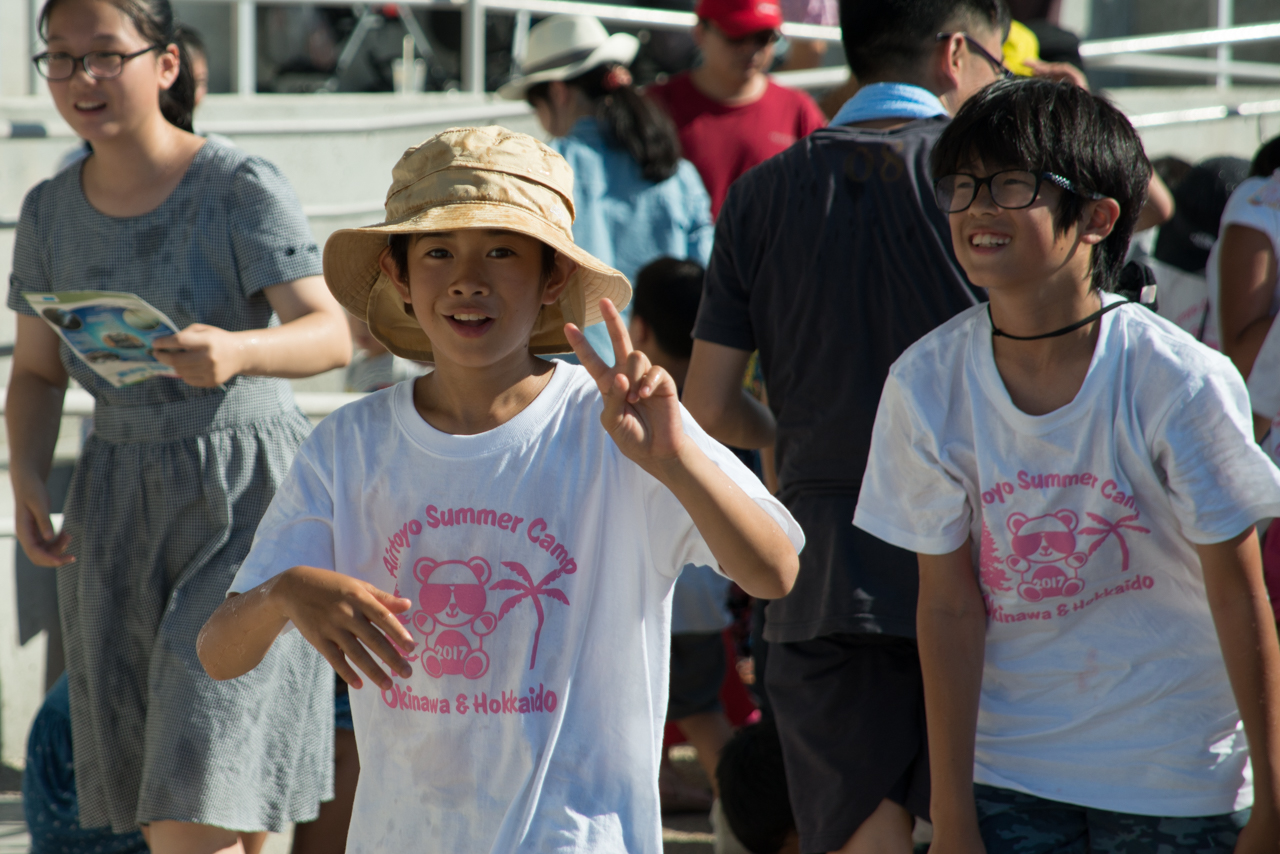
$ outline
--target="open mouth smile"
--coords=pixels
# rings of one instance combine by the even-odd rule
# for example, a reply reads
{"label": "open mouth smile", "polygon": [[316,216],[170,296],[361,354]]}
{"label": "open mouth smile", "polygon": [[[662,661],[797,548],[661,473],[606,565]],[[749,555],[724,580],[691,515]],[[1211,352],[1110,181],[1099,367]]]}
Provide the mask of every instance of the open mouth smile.
{"label": "open mouth smile", "polygon": [[462,337],[473,338],[482,336],[493,324],[495,319],[484,314],[472,312],[458,312],[451,315],[446,315],[446,319],[453,330]]}

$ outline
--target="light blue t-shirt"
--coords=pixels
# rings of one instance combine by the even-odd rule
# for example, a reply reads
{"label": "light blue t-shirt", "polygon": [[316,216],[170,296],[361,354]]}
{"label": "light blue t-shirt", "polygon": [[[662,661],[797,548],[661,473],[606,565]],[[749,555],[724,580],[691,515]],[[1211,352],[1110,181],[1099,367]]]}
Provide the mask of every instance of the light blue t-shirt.
{"label": "light blue t-shirt", "polygon": [[[595,118],[579,119],[567,136],[552,140],[550,144],[572,167],[575,177],[574,190],[575,220],[572,228],[576,244],[633,280],[637,272],[650,262],[664,255],[708,264],[714,233],[709,197],[693,164],[681,159],[674,175],[658,184],[645,179],[638,164],[625,148],[608,143]],[[587,337],[606,361],[612,364],[612,347],[603,323],[586,329]],[[629,319],[629,311],[624,311],[624,319]]]}

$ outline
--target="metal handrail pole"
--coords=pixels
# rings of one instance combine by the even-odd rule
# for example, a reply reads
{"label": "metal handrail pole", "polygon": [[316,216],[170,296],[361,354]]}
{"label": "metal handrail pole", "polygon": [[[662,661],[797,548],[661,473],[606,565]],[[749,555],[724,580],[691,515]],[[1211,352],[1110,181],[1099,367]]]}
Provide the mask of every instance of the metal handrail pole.
{"label": "metal handrail pole", "polygon": [[[1230,88],[1232,81],[1231,75],[1226,71],[1226,67],[1233,61],[1233,48],[1228,44],[1218,45],[1216,52],[1216,58],[1222,69],[1216,77],[1216,85],[1219,90],[1224,90]],[[1234,13],[1234,0],[1217,0],[1217,28],[1222,29],[1229,29],[1233,23]]]}
{"label": "metal handrail pole", "polygon": [[1280,22],[1266,23],[1200,30],[1184,31],[1153,35],[1107,39],[1081,42],[1080,55],[1086,59],[1114,54],[1184,49],[1250,42],[1280,40]]}
{"label": "metal handrail pole", "polygon": [[485,45],[485,3],[481,0],[467,0],[463,11],[462,42],[462,90],[476,94],[484,94],[486,78]]}
{"label": "metal handrail pole", "polygon": [[238,95],[249,96],[256,94],[257,46],[256,21],[256,0],[236,0],[236,83]]}
{"label": "metal handrail pole", "polygon": [[1134,53],[1095,58],[1089,64],[1089,69],[1120,69],[1216,79],[1218,75],[1228,75],[1232,80],[1241,79],[1259,81],[1280,81],[1280,63],[1261,63],[1242,61],[1234,61],[1224,64],[1217,58],[1193,57],[1155,53]]}

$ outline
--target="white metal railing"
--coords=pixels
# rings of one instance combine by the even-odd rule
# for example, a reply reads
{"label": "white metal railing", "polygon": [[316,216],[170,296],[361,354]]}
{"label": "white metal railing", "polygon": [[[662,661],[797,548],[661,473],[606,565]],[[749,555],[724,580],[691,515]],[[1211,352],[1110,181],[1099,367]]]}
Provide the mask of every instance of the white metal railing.
{"label": "white metal railing", "polygon": [[[319,418],[326,416],[346,404],[362,398],[363,394],[347,393],[295,392],[294,396],[299,407],[306,416]],[[94,408],[93,397],[84,389],[68,389],[64,396],[62,416],[83,417],[92,415]],[[14,520],[11,516],[0,516],[0,538],[10,538],[15,537]],[[51,514],[52,522],[56,530],[61,528],[63,519],[62,514]],[[7,392],[6,388],[0,386],[0,413],[3,413]]]}
{"label": "white metal railing", "polygon": [[[1228,87],[1234,78],[1273,82],[1280,81],[1280,63],[1233,62],[1233,45],[1280,40],[1280,21],[1233,27],[1234,0],[1216,0],[1217,28],[1086,41],[1080,51],[1090,68],[1144,71],[1168,75],[1215,78],[1220,88]],[[484,93],[485,17],[488,12],[515,13],[517,24],[514,53],[521,56],[531,15],[570,13],[592,15],[607,23],[659,29],[687,29],[697,22],[693,13],[567,0],[403,0],[392,5],[406,11],[410,8],[450,9],[462,12],[461,90],[474,94]],[[242,96],[256,93],[256,9],[258,5],[289,5],[352,6],[351,0],[188,0],[229,5],[234,13],[235,89]],[[839,41],[840,28],[787,22],[782,32],[790,38]],[[1217,48],[1215,58],[1179,56],[1161,52]],[[424,55],[425,39],[415,21],[405,18],[415,43]],[[813,78],[812,87],[832,85],[835,69],[822,69],[828,76]],[[32,93],[37,81],[32,72]]]}
{"label": "white metal railing", "polygon": [[[363,397],[361,393],[319,392],[295,392],[294,396],[297,404],[304,414],[310,417],[325,417],[340,407]],[[64,398],[62,416],[91,416],[94,411],[94,400],[88,392],[82,389],[74,388],[67,390]],[[7,393],[7,387],[0,387],[0,414],[3,414]]]}
{"label": "white metal railing", "polygon": [[[1186,76],[1215,76],[1220,87],[1229,85],[1233,78],[1269,81],[1280,80],[1280,64],[1233,62],[1232,45],[1280,40],[1280,22],[1232,27],[1233,0],[1217,0],[1217,28],[1084,42],[1080,51],[1091,67],[1136,70]],[[463,12],[462,90],[477,94],[484,92],[484,16],[490,11],[518,14],[517,50],[522,45],[530,15],[570,13],[591,15],[611,24],[636,25],[657,29],[688,29],[697,21],[693,13],[561,0],[404,0],[403,7],[455,9]],[[257,91],[252,49],[256,39],[252,10],[258,0],[236,0],[237,92],[248,95]],[[840,28],[787,22],[782,32],[790,38],[839,41]],[[1217,46],[1216,59],[1159,54],[1168,50],[1202,49]],[[273,0],[273,4],[349,5],[338,0]],[[224,3],[229,0],[193,0]]]}

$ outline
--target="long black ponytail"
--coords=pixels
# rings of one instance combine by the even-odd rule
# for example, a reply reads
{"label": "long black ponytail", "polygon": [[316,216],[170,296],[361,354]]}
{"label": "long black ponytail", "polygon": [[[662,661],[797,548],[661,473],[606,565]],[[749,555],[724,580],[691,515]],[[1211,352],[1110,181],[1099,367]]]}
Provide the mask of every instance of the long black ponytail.
{"label": "long black ponytail", "polygon": [[[195,100],[196,86],[190,56],[178,33],[178,27],[169,0],[101,0],[111,4],[130,20],[141,37],[151,44],[161,46],[176,45],[179,53],[180,65],[178,77],[168,89],[160,92],[159,105],[164,118],[178,128],[191,132]],[[47,0],[41,11],[38,24],[41,36],[47,40],[48,16],[60,0]]]}
{"label": "long black ponytail", "polygon": [[[681,154],[678,136],[673,123],[663,110],[639,92],[633,84],[630,73],[625,66],[615,63],[607,63],[595,67],[574,78],[565,81],[566,85],[579,88],[594,106],[597,119],[610,143],[624,147],[640,167],[643,175],[648,181],[661,182],[675,174]],[[549,83],[541,83],[531,88],[526,96],[531,101],[548,98]]]}

